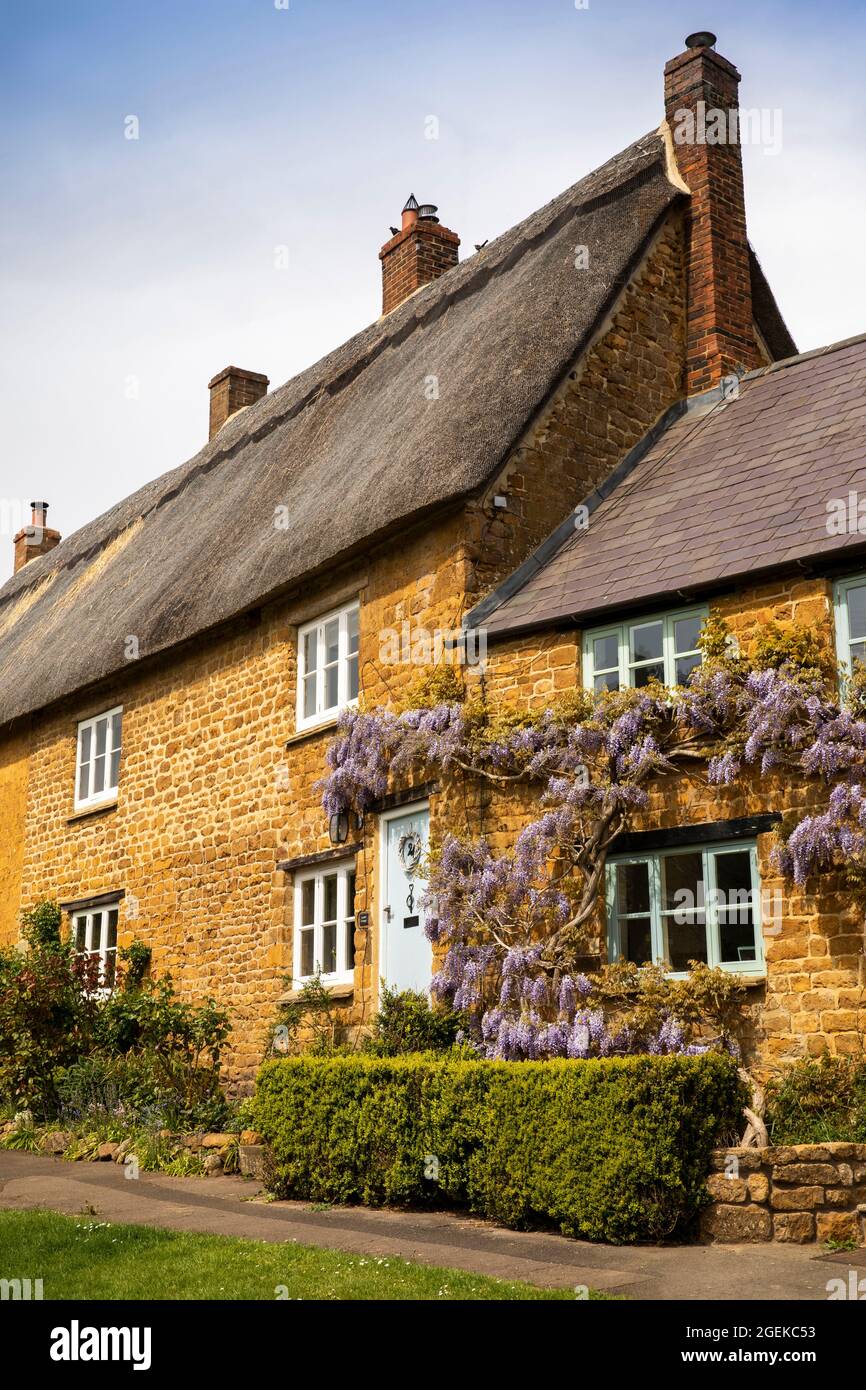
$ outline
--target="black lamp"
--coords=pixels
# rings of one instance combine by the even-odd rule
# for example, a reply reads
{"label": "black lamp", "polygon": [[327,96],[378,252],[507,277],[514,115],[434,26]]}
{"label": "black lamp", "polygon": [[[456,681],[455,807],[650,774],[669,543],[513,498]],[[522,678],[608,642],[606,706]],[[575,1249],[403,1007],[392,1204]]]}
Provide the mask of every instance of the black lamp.
{"label": "black lamp", "polygon": [[330,818],[329,823],[329,837],[332,844],[337,845],[342,844],[348,839],[349,823],[349,817],[347,812],[342,811],[333,814]]}

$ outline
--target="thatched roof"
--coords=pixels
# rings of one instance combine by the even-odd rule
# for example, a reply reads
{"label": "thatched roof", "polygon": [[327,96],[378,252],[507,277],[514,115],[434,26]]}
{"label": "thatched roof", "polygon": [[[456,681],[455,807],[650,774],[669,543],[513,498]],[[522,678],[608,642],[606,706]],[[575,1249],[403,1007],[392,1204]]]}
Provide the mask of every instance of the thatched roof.
{"label": "thatched roof", "polygon": [[[0,725],[110,676],[126,666],[124,639],[135,634],[143,658],[168,649],[255,607],[434,509],[452,503],[486,484],[562,378],[624,285],[666,212],[683,194],[667,177],[663,140],[655,133],[644,137],[540,210],[307,370],[236,416],[192,459],[152,482],[26,566],[0,589]],[[579,244],[589,247],[589,269],[575,270],[574,251]],[[438,400],[429,400],[424,380],[438,376]],[[286,508],[288,529],[274,527],[276,508]]]}
{"label": "thatched roof", "polygon": [[588,529],[577,532],[572,523],[549,540],[539,564],[530,560],[467,617],[472,625],[483,625],[491,637],[508,636],[554,624],[589,625],[617,611],[682,603],[745,582],[754,583],[781,571],[829,574],[864,565],[866,538],[858,530],[828,526],[829,504],[866,494],[866,335],[782,361],[746,375],[736,398],[724,401],[717,392],[693,400],[643,451],[639,447],[593,501]]}

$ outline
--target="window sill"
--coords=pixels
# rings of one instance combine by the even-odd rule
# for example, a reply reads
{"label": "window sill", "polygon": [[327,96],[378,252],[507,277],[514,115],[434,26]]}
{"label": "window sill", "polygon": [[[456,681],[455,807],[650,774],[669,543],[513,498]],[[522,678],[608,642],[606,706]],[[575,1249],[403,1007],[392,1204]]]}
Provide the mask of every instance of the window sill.
{"label": "window sill", "polygon": [[[330,997],[334,1000],[343,1000],[351,998],[354,992],[354,981],[338,982],[324,985]],[[298,1002],[302,997],[303,993],[302,989],[292,989],[286,992],[277,999],[278,1004],[288,1004]]]}
{"label": "window sill", "polygon": [[71,824],[112,811],[117,809],[119,799],[115,798],[114,799],[91,806],[81,808],[68,817],[66,823]]}
{"label": "window sill", "polygon": [[338,723],[338,714],[312,726],[302,728],[288,738],[285,745],[287,748],[315,737],[321,734],[335,730]]}
{"label": "window sill", "polygon": [[[767,983],[766,971],[754,972],[739,971],[722,966],[716,968],[720,969],[736,983],[745,987],[756,987]],[[688,981],[691,977],[691,972],[669,971],[665,978],[676,981]]]}

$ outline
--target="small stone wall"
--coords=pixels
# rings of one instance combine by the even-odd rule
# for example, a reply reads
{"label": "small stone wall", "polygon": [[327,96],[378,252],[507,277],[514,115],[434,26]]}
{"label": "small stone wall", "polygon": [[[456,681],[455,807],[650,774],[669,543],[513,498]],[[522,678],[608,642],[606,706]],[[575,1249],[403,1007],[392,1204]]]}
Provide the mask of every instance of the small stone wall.
{"label": "small stone wall", "polygon": [[823,1144],[718,1150],[714,1153],[707,1185],[712,1201],[702,1214],[701,1230],[704,1239],[718,1243],[740,1243],[770,1241],[802,1243],[836,1241],[866,1245],[866,1144],[827,1143]]}

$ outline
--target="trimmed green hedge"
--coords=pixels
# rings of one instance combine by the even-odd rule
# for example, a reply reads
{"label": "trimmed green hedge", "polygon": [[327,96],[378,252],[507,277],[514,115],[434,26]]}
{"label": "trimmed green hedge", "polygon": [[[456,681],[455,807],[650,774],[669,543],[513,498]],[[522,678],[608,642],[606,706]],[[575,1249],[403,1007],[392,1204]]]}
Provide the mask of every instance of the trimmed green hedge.
{"label": "trimmed green hedge", "polygon": [[[555,1225],[568,1235],[620,1243],[684,1236],[703,1204],[711,1149],[737,1129],[746,1098],[733,1060],[717,1053],[700,1056],[634,1057],[599,1060],[510,1063],[450,1059],[428,1055],[381,1059],[356,1056],[329,1058],[299,1057],[267,1061],[261,1070],[255,1102],[255,1125],[273,1150],[273,1189],[280,1196],[343,1203],[461,1207],[506,1225],[523,1228]],[[425,1176],[429,1155],[438,1159],[438,1177]]]}

